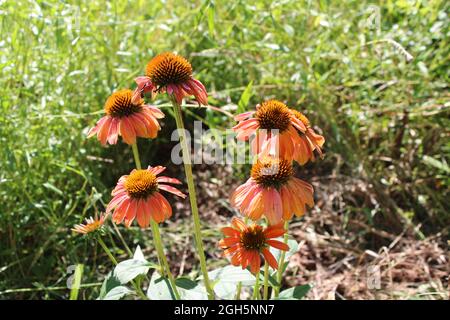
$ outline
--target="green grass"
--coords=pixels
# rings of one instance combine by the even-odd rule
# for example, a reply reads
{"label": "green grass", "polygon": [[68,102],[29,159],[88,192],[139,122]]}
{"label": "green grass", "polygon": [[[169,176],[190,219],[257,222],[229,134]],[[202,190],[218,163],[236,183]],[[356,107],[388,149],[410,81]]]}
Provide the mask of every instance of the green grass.
{"label": "green grass", "polygon": [[[397,230],[408,224],[422,224],[422,233],[435,233],[449,223],[449,111],[448,74],[449,56],[448,1],[385,1],[377,11],[378,2],[356,1],[258,1],[250,5],[248,1],[155,1],[69,2],[20,0],[0,3],[0,70],[0,165],[0,292],[26,287],[26,291],[9,293],[6,298],[68,298],[69,290],[48,290],[44,288],[65,286],[67,266],[78,263],[85,264],[83,284],[97,283],[106,269],[96,269],[107,260],[92,253],[93,246],[68,232],[72,225],[102,209],[117,178],[133,167],[130,150],[122,143],[113,148],[103,148],[94,139],[86,141],[86,132],[98,118],[106,97],[115,89],[133,86],[133,77],[142,74],[147,60],[157,53],[168,50],[179,52],[192,62],[196,75],[211,92],[211,103],[234,113],[244,90],[252,83],[248,91],[249,107],[268,97],[275,97],[303,110],[326,137],[326,160],[307,166],[308,175],[348,177],[347,183],[362,180],[370,191],[367,196],[347,202],[343,213],[351,216],[366,215],[369,222]],[[174,119],[168,117],[160,138],[151,142],[141,141],[144,163],[168,161],[158,156],[158,150],[166,149]],[[194,110],[210,127],[229,127],[233,124],[223,114]],[[146,236],[134,230],[126,235],[130,245],[145,240]],[[408,64],[403,50],[415,57]],[[96,297],[92,290],[79,299]],[[372,221],[375,214],[385,218],[380,221]],[[382,39],[396,40],[398,46]],[[116,247],[116,253],[125,253]]]}

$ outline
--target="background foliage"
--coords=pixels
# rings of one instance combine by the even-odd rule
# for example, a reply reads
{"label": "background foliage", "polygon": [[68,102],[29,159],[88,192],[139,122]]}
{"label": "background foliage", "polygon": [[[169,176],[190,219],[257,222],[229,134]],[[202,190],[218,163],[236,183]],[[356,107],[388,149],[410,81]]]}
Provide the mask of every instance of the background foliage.
{"label": "background foliage", "polygon": [[[142,73],[146,62],[154,55],[167,50],[179,52],[192,62],[196,75],[210,90],[212,104],[235,114],[239,100],[241,109],[251,108],[263,99],[275,97],[303,110],[327,139],[325,160],[307,166],[303,173],[307,179],[315,178],[324,188],[318,197],[337,213],[348,218],[357,217],[369,225],[395,233],[412,229],[412,236],[420,240],[438,232],[448,237],[449,211],[449,95],[448,90],[449,36],[448,1],[426,1],[221,1],[41,1],[0,1],[0,70],[0,89],[0,298],[67,298],[69,291],[51,289],[65,286],[68,265],[85,262],[84,282],[95,287],[85,292],[85,298],[95,297],[96,284],[107,272],[96,267],[108,260],[102,255],[98,256],[92,245],[69,232],[72,225],[102,209],[116,180],[133,166],[129,149],[123,143],[113,148],[103,148],[94,139],[86,141],[85,134],[98,118],[106,97],[115,89],[132,86],[134,77]],[[175,121],[168,115],[161,135],[155,142],[140,141],[145,163],[167,163],[166,150],[170,150],[170,133]],[[221,113],[190,108],[191,120],[201,116],[209,127],[229,128],[234,123]],[[337,204],[326,189],[331,176],[338,183],[343,201]],[[148,236],[133,229],[125,235],[129,244],[147,242]],[[205,224],[212,245],[216,240],[217,225]],[[110,243],[117,254],[126,254],[116,242],[111,236]],[[248,174],[235,167],[236,178]],[[415,57],[408,63],[408,53]],[[351,196],[344,195],[351,189]]]}

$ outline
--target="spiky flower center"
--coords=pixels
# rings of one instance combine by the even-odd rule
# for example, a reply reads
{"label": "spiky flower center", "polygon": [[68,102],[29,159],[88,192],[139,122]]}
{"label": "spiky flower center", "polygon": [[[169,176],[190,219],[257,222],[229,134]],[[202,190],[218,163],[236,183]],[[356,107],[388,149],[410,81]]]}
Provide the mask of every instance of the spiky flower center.
{"label": "spiky flower center", "polygon": [[246,230],[241,233],[240,242],[243,247],[248,250],[256,250],[261,251],[266,245],[266,238],[263,232],[263,228],[261,226],[257,225],[251,225],[253,226],[249,226]]}
{"label": "spiky flower center", "polygon": [[291,109],[292,112],[295,117],[299,120],[307,127],[311,126],[310,125],[309,119],[302,113],[296,110]]}
{"label": "spiky flower center", "polygon": [[179,84],[185,82],[191,78],[192,72],[192,67],[190,63],[182,56],[176,55],[170,52],[166,52],[158,55],[149,62],[146,67],[146,75],[151,78],[152,83],[156,85],[159,88],[163,87],[169,84]]}
{"label": "spiky flower center", "polygon": [[293,170],[291,162],[284,159],[281,159],[269,157],[264,158],[260,159],[252,166],[251,173],[251,177],[260,185],[267,188],[279,188],[286,183],[293,175]]}
{"label": "spiky flower center", "polygon": [[133,104],[131,100],[132,98],[132,91],[128,89],[124,89],[115,92],[110,96],[108,98],[105,104],[104,109],[107,114],[113,117],[123,117],[128,116],[141,110],[143,101],[138,104]]}
{"label": "spiky flower center", "polygon": [[93,218],[88,218],[90,219],[86,219],[86,224],[84,227],[88,234],[89,233],[101,228],[103,224],[103,221],[98,219],[94,220]]}
{"label": "spiky flower center", "polygon": [[269,100],[262,103],[256,112],[254,117],[259,121],[260,128],[268,130],[273,129],[278,129],[281,133],[288,129],[291,119],[291,115],[287,106],[281,102],[276,100]]}
{"label": "spiky flower center", "polygon": [[135,198],[145,198],[157,191],[158,191],[158,184],[155,175],[147,170],[134,170],[126,179],[124,185],[125,189],[130,197]]}

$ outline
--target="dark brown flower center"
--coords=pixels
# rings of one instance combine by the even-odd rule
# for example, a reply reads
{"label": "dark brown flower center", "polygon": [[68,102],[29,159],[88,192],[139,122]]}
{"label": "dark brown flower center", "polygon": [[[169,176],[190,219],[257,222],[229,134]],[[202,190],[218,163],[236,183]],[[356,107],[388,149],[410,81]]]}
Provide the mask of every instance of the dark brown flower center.
{"label": "dark brown flower center", "polygon": [[264,158],[260,159],[252,166],[251,173],[251,177],[260,185],[267,188],[279,188],[286,183],[291,178],[293,174],[293,170],[291,162],[284,159],[280,159],[269,157]]}
{"label": "dark brown flower center", "polygon": [[154,174],[146,170],[135,170],[127,177],[124,186],[129,196],[133,198],[145,198],[157,191],[158,191],[158,184],[156,178]]}
{"label": "dark brown flower center", "polygon": [[270,100],[262,103],[256,112],[255,117],[258,121],[261,129],[265,129],[267,130],[274,129],[278,129],[281,133],[286,130],[287,130],[291,121],[291,115],[287,106],[281,102],[274,100]]}
{"label": "dark brown flower center", "polygon": [[132,91],[128,89],[123,89],[125,90],[120,90],[115,92],[110,96],[108,98],[105,104],[104,109],[107,114],[113,117],[123,117],[128,116],[132,114],[141,110],[143,101],[138,104],[133,104],[131,101],[132,95]]}
{"label": "dark brown flower center", "polygon": [[158,55],[149,62],[146,67],[146,74],[151,80],[153,84],[160,88],[168,85],[169,84],[179,84],[185,82],[190,79],[192,72],[192,67],[190,63],[182,56],[176,55],[170,52],[166,52]]}
{"label": "dark brown flower center", "polygon": [[257,225],[251,225],[253,226],[249,226],[246,230],[241,233],[240,242],[243,247],[248,250],[257,250],[259,251],[263,249],[266,245],[266,238],[263,232],[263,228],[261,226]]}

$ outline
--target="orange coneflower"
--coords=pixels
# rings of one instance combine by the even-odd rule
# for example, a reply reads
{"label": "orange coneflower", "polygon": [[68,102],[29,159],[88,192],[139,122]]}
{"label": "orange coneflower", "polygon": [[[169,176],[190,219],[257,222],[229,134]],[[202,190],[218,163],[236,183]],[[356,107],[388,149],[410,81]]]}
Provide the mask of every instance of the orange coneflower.
{"label": "orange coneflower", "polygon": [[163,183],[182,184],[177,179],[164,176],[156,177],[167,168],[161,166],[151,167],[150,166],[146,169],[140,170],[133,170],[129,175],[125,175],[120,178],[112,193],[113,198],[107,206],[106,212],[114,211],[113,216],[113,221],[119,225],[123,220],[125,224],[128,228],[136,217],[138,223],[142,228],[147,227],[150,223],[150,218],[158,223],[162,222],[172,215],[172,209],[166,198],[158,191],[163,190],[184,198],[187,196],[174,187]]}
{"label": "orange coneflower", "polygon": [[283,220],[288,220],[292,218],[293,214],[297,216],[302,216],[306,210],[305,206],[313,207],[314,203],[313,194],[313,187],[308,183],[293,176],[293,171],[292,164],[289,160],[270,157],[262,157],[253,166],[251,170],[251,177],[242,185],[237,188],[232,195],[230,201],[233,206],[239,209],[242,214],[254,220],[260,219],[262,215],[266,216],[270,224],[276,224]]}
{"label": "orange coneflower", "polygon": [[110,144],[117,144],[119,134],[127,144],[134,144],[136,141],[136,137],[155,138],[160,128],[160,126],[157,120],[165,116],[156,106],[144,105],[143,99],[137,99],[132,102],[132,90],[125,89],[114,92],[107,100],[104,108],[106,115],[99,120],[96,125],[88,132],[88,137],[93,137],[96,133],[100,142],[104,145],[108,142]]}
{"label": "orange coneflower", "polygon": [[[297,145],[302,141],[298,132],[305,132],[306,128],[304,124],[292,114],[290,109],[282,102],[275,100],[269,100],[257,105],[256,111],[251,111],[240,114],[235,117],[235,120],[240,122],[233,129],[237,134],[237,139],[247,141],[251,135],[256,135],[252,142],[252,152],[260,156],[269,155],[267,154],[275,155],[276,147],[278,150],[278,155],[284,159],[292,160]],[[277,130],[275,133],[273,130]]]}
{"label": "orange coneflower", "polygon": [[232,227],[225,227],[220,230],[226,237],[219,242],[219,246],[224,250],[224,255],[231,255],[231,263],[235,266],[241,265],[243,269],[250,267],[250,271],[255,274],[259,272],[261,261],[260,255],[262,254],[269,265],[274,269],[278,269],[278,263],[268,248],[273,247],[285,251],[289,250],[289,246],[283,242],[272,239],[282,236],[286,232],[281,223],[276,225],[272,225],[266,228],[255,224],[248,226],[239,218],[232,218]]}
{"label": "orange coneflower", "polygon": [[138,77],[135,80],[138,86],[135,91],[133,97],[133,101],[141,98],[144,93],[149,92],[166,92],[170,95],[174,96],[179,105],[184,97],[190,95],[194,96],[198,103],[204,105],[208,104],[206,89],[203,84],[192,76],[192,65],[183,57],[170,52],[165,52],[154,57],[146,66],[146,75]]}
{"label": "orange coneflower", "polygon": [[109,214],[105,214],[101,213],[99,218],[97,214],[96,213],[94,218],[90,217],[85,219],[85,223],[83,224],[74,225],[74,228],[70,229],[73,231],[82,234],[86,234],[99,230],[104,224],[108,215]]}
{"label": "orange coneflower", "polygon": [[302,113],[296,110],[291,110],[292,114],[299,120],[303,123],[306,128],[306,132],[300,132],[299,134],[301,142],[295,150],[292,158],[302,165],[310,160],[314,161],[315,159],[314,151],[316,151],[320,157],[323,157],[322,147],[325,141],[324,137],[315,133],[315,132],[311,126],[309,119]]}

